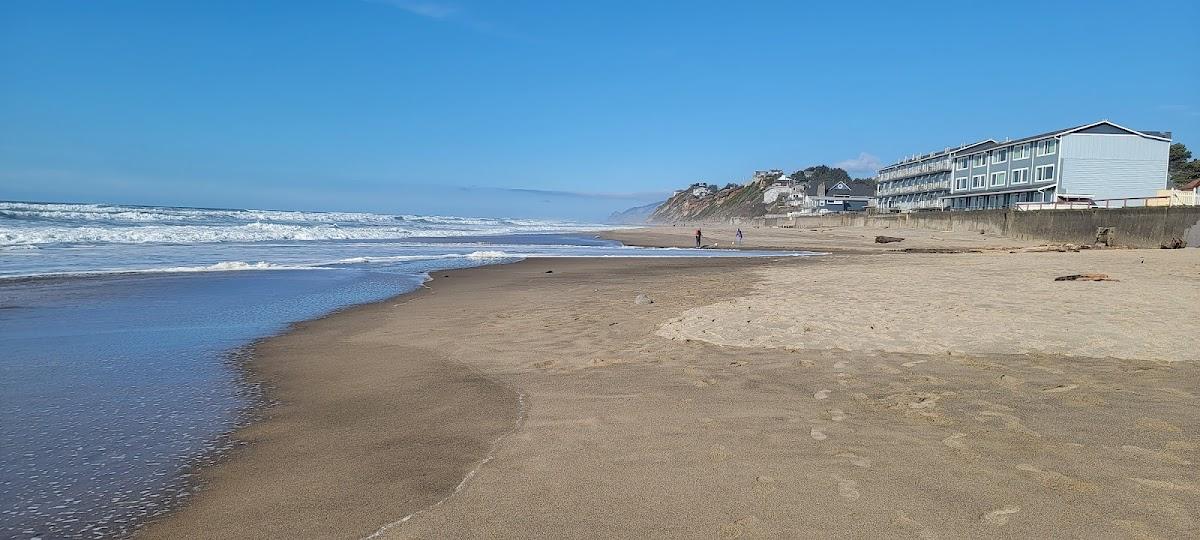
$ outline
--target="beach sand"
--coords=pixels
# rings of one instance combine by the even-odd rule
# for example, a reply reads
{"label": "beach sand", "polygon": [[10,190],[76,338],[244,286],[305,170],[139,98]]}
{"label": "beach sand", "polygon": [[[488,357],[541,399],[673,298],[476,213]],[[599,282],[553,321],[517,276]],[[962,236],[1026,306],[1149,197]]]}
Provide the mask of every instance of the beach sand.
{"label": "beach sand", "polygon": [[[257,347],[252,373],[273,386],[263,420],[235,434],[247,444],[222,464],[201,472],[205,487],[186,508],[141,531],[144,537],[393,537],[1083,537],[1188,537],[1200,532],[1200,390],[1195,323],[1200,313],[1200,250],[1108,250],[1067,253],[888,254],[756,259],[534,259],[511,265],[439,273],[423,291],[306,323]],[[1117,282],[1054,282],[1058,274],[1107,272]],[[655,301],[647,306],[633,301],[642,292]]]}
{"label": "beach sand", "polygon": [[[785,228],[743,226],[744,240],[741,246],[735,244],[736,225],[662,225],[605,231],[600,236],[630,245],[649,247],[695,247],[694,232],[697,228],[702,230],[703,244],[708,247],[723,248],[804,250],[839,253],[881,253],[908,250],[946,250],[953,251],[1022,249],[1042,245],[1041,242],[1015,239],[999,235],[974,231],[944,231],[916,228],[891,228],[850,226]],[[899,242],[882,244],[874,242],[877,235],[904,238]]]}

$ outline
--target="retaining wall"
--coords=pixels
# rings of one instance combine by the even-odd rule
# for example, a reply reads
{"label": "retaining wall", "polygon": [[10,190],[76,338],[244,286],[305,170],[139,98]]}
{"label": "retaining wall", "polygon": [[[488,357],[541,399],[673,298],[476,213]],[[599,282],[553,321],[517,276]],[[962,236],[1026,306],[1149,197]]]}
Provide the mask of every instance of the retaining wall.
{"label": "retaining wall", "polygon": [[1173,206],[1112,209],[1034,210],[1030,211],[994,210],[867,215],[861,214],[843,214],[770,220],[762,222],[768,226],[821,227],[838,226],[903,227],[972,232],[979,231],[1022,239],[1081,244],[1091,244],[1095,240],[1097,229],[1103,227],[1113,228],[1115,236],[1115,245],[1140,248],[1156,248],[1177,238],[1185,240],[1189,247],[1200,247],[1200,206]]}

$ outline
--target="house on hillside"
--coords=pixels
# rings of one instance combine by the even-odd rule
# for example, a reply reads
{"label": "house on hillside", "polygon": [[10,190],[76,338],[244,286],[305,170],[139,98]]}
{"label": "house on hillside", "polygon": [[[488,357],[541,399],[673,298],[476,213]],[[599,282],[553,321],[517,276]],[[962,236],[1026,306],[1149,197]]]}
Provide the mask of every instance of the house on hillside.
{"label": "house on hillside", "polygon": [[825,182],[811,182],[797,186],[796,191],[788,196],[786,204],[790,209],[787,215],[803,215],[865,211],[870,206],[875,203],[875,190],[872,183],[859,181],[839,181],[830,184]]}

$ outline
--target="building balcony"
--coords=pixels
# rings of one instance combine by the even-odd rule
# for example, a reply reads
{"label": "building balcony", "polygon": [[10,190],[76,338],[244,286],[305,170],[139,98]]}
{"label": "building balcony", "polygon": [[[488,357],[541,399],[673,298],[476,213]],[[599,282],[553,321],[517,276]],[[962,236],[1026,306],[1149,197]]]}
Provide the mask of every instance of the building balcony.
{"label": "building balcony", "polygon": [[953,165],[951,160],[940,160],[940,161],[910,165],[906,166],[880,174],[877,178],[880,181],[884,181],[911,177],[930,173],[950,171]]}
{"label": "building balcony", "polygon": [[900,195],[907,194],[950,189],[950,180],[923,183],[910,186],[906,186],[891,188],[880,188],[877,192],[878,196]]}

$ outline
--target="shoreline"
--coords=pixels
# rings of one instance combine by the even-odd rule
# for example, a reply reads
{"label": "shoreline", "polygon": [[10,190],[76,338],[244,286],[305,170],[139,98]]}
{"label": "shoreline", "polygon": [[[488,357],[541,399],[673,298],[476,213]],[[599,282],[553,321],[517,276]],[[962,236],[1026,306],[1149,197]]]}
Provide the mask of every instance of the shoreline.
{"label": "shoreline", "polygon": [[[663,225],[648,225],[640,228],[606,230],[598,233],[599,237],[631,246],[669,248],[694,247],[693,230],[702,229],[702,242],[707,248],[750,250],[808,251],[844,255],[860,255],[890,253],[901,253],[906,251],[973,252],[1018,250],[1044,245],[1044,243],[1014,239],[998,235],[976,231],[942,231],[912,228],[896,229],[872,227],[828,226],[807,228],[741,227],[745,237],[742,244],[735,244],[735,232],[740,227],[732,225],[685,226]],[[900,242],[881,244],[874,241],[875,236],[896,236],[904,238]]]}
{"label": "shoreline", "polygon": [[[510,268],[541,265],[626,266],[649,262],[671,267],[689,266],[697,261],[721,261],[721,266],[734,266],[740,263],[755,264],[755,258],[713,258],[697,257],[643,258],[635,257],[593,258],[558,257],[549,258],[530,257],[519,261],[468,268],[431,271],[427,280],[418,288],[381,300],[339,308],[317,318],[294,322],[275,334],[259,338],[239,349],[247,352],[237,362],[245,388],[257,389],[257,397],[242,415],[251,420],[237,423],[233,431],[221,437],[230,441],[225,450],[197,458],[201,465],[188,467],[189,483],[196,487],[184,503],[137,527],[134,537],[164,538],[182,535],[218,538],[223,536],[212,531],[209,517],[213,511],[228,519],[228,508],[221,510],[196,509],[207,499],[225,499],[225,494],[214,494],[214,490],[232,491],[221,485],[268,460],[246,455],[263,450],[260,445],[270,440],[260,432],[271,430],[265,424],[280,423],[277,408],[289,398],[278,393],[282,383],[279,363],[281,359],[280,343],[314,332],[326,325],[367,330],[379,329],[387,311],[435,294],[451,280],[474,279],[484,274]],[[389,529],[449,500],[468,484],[476,471],[490,460],[496,446],[507,436],[519,429],[528,406],[527,396],[514,386],[447,359],[428,360],[438,374],[424,378],[424,383],[437,378],[476,377],[481,385],[494,385],[510,393],[506,418],[510,418],[510,424],[497,436],[492,429],[488,452],[464,457],[451,464],[461,475],[444,478],[439,487],[423,493],[423,503],[407,509],[403,515],[393,515],[373,528],[362,525],[362,530],[346,537],[377,537]],[[437,351],[417,348],[416,356],[438,357]],[[253,527],[244,522],[228,532],[240,534]],[[340,530],[327,530],[328,535],[344,536]],[[278,535],[278,528],[259,532]],[[492,400],[488,405],[501,407],[505,404]],[[301,535],[312,535],[312,528],[305,528]],[[205,515],[188,516],[192,512]]]}
{"label": "shoreline", "polygon": [[[770,257],[751,259],[528,259],[512,264],[433,272],[433,280],[418,291],[301,322],[263,343],[254,367],[286,395],[315,402],[307,409],[286,398],[259,424],[238,433],[253,444],[203,474],[207,487],[178,512],[138,532],[142,536],[263,536],[383,537],[580,535],[656,533],[662,536],[735,535],[1033,535],[1053,528],[1087,536],[1107,531],[1172,536],[1196,525],[1187,503],[1200,480],[1190,468],[1200,451],[1188,438],[1200,430],[1189,385],[1200,380],[1194,362],[1180,361],[1193,346],[1150,324],[1168,313],[1197,307],[1169,294],[1177,279],[1195,281],[1200,262],[1192,253],[1124,250],[1081,253],[973,253],[965,255]],[[1095,318],[1062,300],[1090,291],[1103,294],[1123,316]],[[1050,301],[1010,295],[1003,284],[989,288],[980,274],[1022,276],[1021,285]],[[889,283],[899,278],[913,288],[912,309],[875,306],[878,294],[903,294]],[[1111,271],[1117,283],[1056,283],[1051,278],[1065,271]],[[1072,332],[1050,332],[1056,325],[991,326],[1015,313],[1055,322]],[[936,332],[981,322],[985,325],[962,341]],[[468,400],[434,383],[466,376]],[[310,424],[332,414],[350,425],[333,432]],[[359,453],[321,444],[331,437],[367,448]],[[434,411],[416,420],[402,410],[404,398],[412,408]],[[362,410],[387,420],[358,425]],[[430,436],[449,424],[460,427],[449,437]],[[303,476],[298,491],[277,476]],[[971,303],[952,300],[981,285]],[[641,292],[654,298],[648,306],[632,301]],[[306,455],[290,451],[302,444],[317,445]],[[423,481],[398,485],[409,474]]]}

